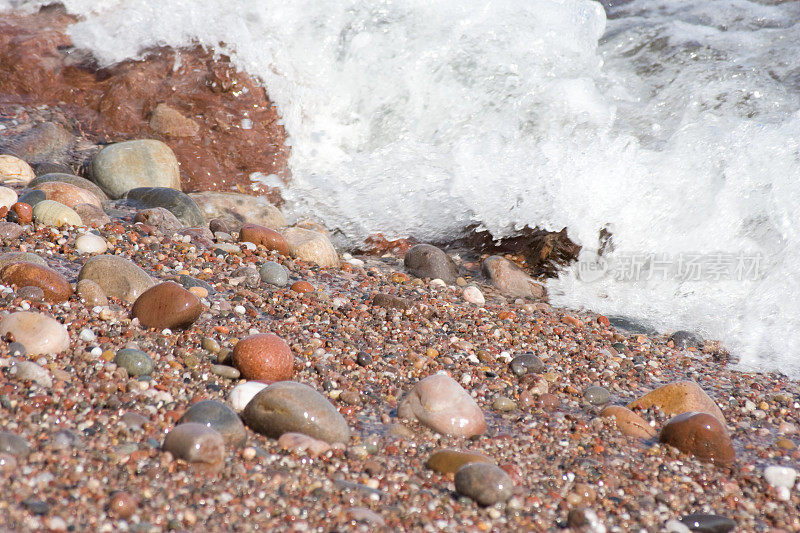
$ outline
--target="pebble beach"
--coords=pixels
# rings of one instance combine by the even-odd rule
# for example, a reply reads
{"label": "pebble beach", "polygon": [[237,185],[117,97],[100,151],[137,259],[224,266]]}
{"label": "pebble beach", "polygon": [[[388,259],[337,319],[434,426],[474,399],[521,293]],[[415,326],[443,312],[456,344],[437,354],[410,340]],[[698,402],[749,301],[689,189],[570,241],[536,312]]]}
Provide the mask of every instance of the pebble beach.
{"label": "pebble beach", "polygon": [[0,102],[0,368],[0,529],[7,531],[672,531],[800,531],[800,384],[779,374],[744,373],[731,368],[732,356],[718,343],[683,331],[660,335],[635,333],[594,312],[550,307],[542,282],[527,275],[516,256],[490,256],[470,249],[395,241],[366,253],[336,249],[325,227],[311,219],[290,226],[276,199],[219,186],[199,189],[189,184],[172,147],[152,137],[179,137],[183,151],[196,133],[182,114],[167,105],[150,122],[154,136],[103,130],[101,137],[76,129],[68,107],[6,98]]}

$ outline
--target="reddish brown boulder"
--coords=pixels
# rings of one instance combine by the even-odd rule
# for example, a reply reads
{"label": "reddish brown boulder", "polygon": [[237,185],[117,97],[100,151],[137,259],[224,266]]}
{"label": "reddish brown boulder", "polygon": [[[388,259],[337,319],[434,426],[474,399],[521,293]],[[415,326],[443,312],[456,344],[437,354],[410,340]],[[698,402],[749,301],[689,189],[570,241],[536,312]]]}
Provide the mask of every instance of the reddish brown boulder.
{"label": "reddish brown boulder", "polygon": [[5,283],[15,285],[19,287],[32,286],[41,288],[47,301],[51,303],[58,303],[66,301],[73,292],[70,284],[64,276],[47,267],[27,262],[18,262],[5,266],[0,273],[0,278]]}
{"label": "reddish brown boulder", "polygon": [[239,238],[239,242],[249,242],[266,247],[269,250],[277,250],[280,254],[288,257],[290,254],[290,248],[287,242],[281,234],[274,230],[260,225],[248,223],[241,227]]}
{"label": "reddish brown boulder", "polygon": [[53,200],[73,208],[77,205],[82,204],[90,204],[98,209],[102,210],[102,206],[101,199],[91,192],[87,190],[68,183],[53,181],[39,184],[34,188],[45,193],[47,199]]}
{"label": "reddish brown boulder", "polygon": [[233,365],[239,370],[245,379],[269,382],[274,381],[285,381],[291,379],[294,371],[294,358],[288,345],[279,336],[269,333],[248,336],[237,343],[232,354]]}
{"label": "reddish brown boulder", "polygon": [[698,384],[692,381],[681,381],[665,385],[628,404],[628,409],[647,409],[655,406],[669,416],[692,411],[709,413],[714,416],[724,424],[725,420],[723,413],[712,399],[702,389]]}
{"label": "reddish brown boulder", "polygon": [[662,429],[659,438],[660,442],[672,445],[685,453],[692,455],[705,462],[709,462],[723,466],[729,466],[735,458],[735,452],[725,426],[715,417],[707,413],[688,412],[676,416],[669,420]]}
{"label": "reddish brown boulder", "polygon": [[297,281],[291,285],[290,289],[293,291],[301,294],[314,291],[314,287],[309,282],[305,281]]}
{"label": "reddish brown boulder", "polygon": [[154,286],[142,293],[134,302],[131,312],[132,318],[138,318],[143,327],[161,329],[167,328],[174,329],[187,328],[199,317],[203,310],[203,306],[198,297],[175,282],[168,281]]}

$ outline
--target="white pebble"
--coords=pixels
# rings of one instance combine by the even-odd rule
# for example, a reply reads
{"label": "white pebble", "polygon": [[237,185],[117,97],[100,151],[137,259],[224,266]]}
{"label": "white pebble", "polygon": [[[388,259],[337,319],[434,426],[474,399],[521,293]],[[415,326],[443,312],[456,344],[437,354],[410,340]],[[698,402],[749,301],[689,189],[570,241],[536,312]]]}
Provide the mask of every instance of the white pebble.
{"label": "white pebble", "polygon": [[92,233],[85,233],[77,238],[75,242],[75,247],[78,252],[82,254],[99,254],[105,252],[108,246],[106,241],[102,237]]}
{"label": "white pebble", "polygon": [[797,477],[797,472],[794,468],[775,465],[770,465],[765,468],[764,473],[764,477],[766,480],[772,487],[779,488],[783,487],[790,490],[794,485]]}
{"label": "white pebble", "polygon": [[17,194],[12,188],[0,186],[0,207],[4,207],[9,208],[17,201]]}
{"label": "white pebble", "polygon": [[432,286],[443,287],[447,287],[446,283],[442,280],[438,278],[436,278],[431,280],[430,285]]}
{"label": "white pebble", "polygon": [[80,331],[79,338],[83,341],[87,342],[91,342],[96,339],[96,335],[92,332],[92,330],[88,328],[85,328]]}
{"label": "white pebble", "polygon": [[477,287],[473,286],[466,286],[463,291],[463,297],[467,302],[472,303],[478,306],[483,306],[485,303],[485,299],[481,291]]}
{"label": "white pebble", "polygon": [[351,258],[346,260],[348,263],[354,266],[362,266],[364,265],[364,261],[357,258]]}
{"label": "white pebble", "polygon": [[691,533],[690,528],[678,520],[672,519],[665,524],[665,531],[669,533]]}
{"label": "white pebble", "polygon": [[229,401],[232,407],[235,412],[241,412],[253,398],[257,394],[267,386],[266,384],[255,381],[247,381],[236,386],[232,389],[229,395]]}
{"label": "white pebble", "polygon": [[94,357],[98,357],[102,355],[103,351],[101,347],[97,346],[95,346],[95,347],[91,349],[90,354]]}
{"label": "white pebble", "polygon": [[12,155],[0,155],[0,182],[4,183],[26,185],[35,178],[35,173],[28,163]]}
{"label": "white pebble", "polygon": [[241,305],[238,305],[233,308],[234,312],[238,314],[244,314],[246,311],[245,307]]}
{"label": "white pebble", "polygon": [[257,248],[256,244],[246,241],[239,244],[252,251],[253,251],[257,249]]}

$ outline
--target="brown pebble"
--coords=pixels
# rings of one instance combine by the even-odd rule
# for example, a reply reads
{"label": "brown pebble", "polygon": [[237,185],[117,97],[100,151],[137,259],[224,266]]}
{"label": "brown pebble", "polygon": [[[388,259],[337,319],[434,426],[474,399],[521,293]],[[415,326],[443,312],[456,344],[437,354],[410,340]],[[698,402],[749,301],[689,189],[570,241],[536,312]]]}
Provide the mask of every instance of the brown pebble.
{"label": "brown pebble", "polygon": [[613,405],[607,407],[602,411],[600,416],[606,418],[614,418],[617,428],[624,434],[628,436],[643,438],[651,438],[656,435],[656,431],[642,417],[630,410],[622,406]]}
{"label": "brown pebble", "polygon": [[116,492],[111,498],[108,505],[108,511],[110,515],[124,519],[130,518],[136,510],[138,505],[138,499],[127,492]]}
{"label": "brown pebble", "polygon": [[0,224],[0,239],[7,239],[11,240],[19,238],[25,231],[23,227],[18,223],[2,221]]}
{"label": "brown pebble", "polygon": [[85,304],[92,307],[97,306],[103,306],[108,305],[108,300],[102,288],[99,284],[92,280],[88,279],[83,279],[78,282],[76,286],[76,293]]}
{"label": "brown pebble", "polygon": [[426,463],[426,467],[440,473],[454,473],[465,464],[477,462],[492,463],[493,461],[484,455],[472,452],[452,449],[443,449],[435,452],[430,456]]}
{"label": "brown pebble", "polygon": [[268,382],[290,380],[294,371],[294,358],[288,345],[279,337],[271,333],[265,333],[248,336],[237,343],[232,354],[232,362],[246,380],[255,380]]}
{"label": "brown pebble", "polygon": [[277,250],[280,254],[288,257],[290,254],[290,248],[286,240],[281,234],[274,230],[257,224],[247,223],[240,228],[239,242],[249,242],[266,247],[269,250]]}
{"label": "brown pebble", "polygon": [[536,401],[536,406],[546,411],[553,411],[557,409],[559,405],[559,401],[555,395],[548,393],[546,393],[539,396]]}
{"label": "brown pebble", "polygon": [[301,294],[314,291],[314,287],[309,282],[305,281],[298,281],[294,283],[290,287],[292,291],[296,292]]}
{"label": "brown pebble", "polygon": [[17,285],[18,287],[33,286],[41,288],[47,301],[53,303],[58,303],[66,301],[72,293],[72,287],[64,276],[47,267],[27,262],[9,264],[0,271],[0,278],[4,283]]}
{"label": "brown pebble", "polygon": [[730,438],[724,425],[715,417],[707,413],[688,412],[676,416],[670,419],[661,430],[659,441],[674,446],[683,452],[692,455],[705,462],[709,462],[723,466],[728,466],[734,461],[735,453]]}
{"label": "brown pebble", "polygon": [[139,296],[134,303],[131,312],[131,318],[138,318],[143,327],[161,329],[167,328],[174,329],[188,328],[199,317],[203,310],[203,306],[197,296],[176,283],[169,281],[151,287]]}

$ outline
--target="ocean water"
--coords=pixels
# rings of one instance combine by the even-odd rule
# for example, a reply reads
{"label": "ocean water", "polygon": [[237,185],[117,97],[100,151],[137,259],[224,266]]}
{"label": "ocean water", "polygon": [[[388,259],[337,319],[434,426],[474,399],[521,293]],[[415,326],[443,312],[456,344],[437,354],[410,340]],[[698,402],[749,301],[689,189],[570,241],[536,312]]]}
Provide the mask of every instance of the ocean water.
{"label": "ocean water", "polygon": [[[216,52],[229,54],[237,65],[260,78],[278,106],[290,137],[293,182],[284,192],[291,214],[318,218],[333,230],[340,244],[357,244],[372,232],[442,241],[475,223],[499,239],[527,226],[567,231],[584,248],[581,261],[547,284],[553,303],[635,318],[663,331],[689,329],[722,341],[743,368],[800,375],[800,132],[800,2],[770,0],[607,0],[605,5],[589,0],[381,0],[64,0],[66,7],[84,18],[70,30],[74,40],[107,64],[140,55],[148,46],[200,44]],[[2,9],[32,9],[43,2],[0,0]],[[601,230],[613,235],[599,256]]]}

